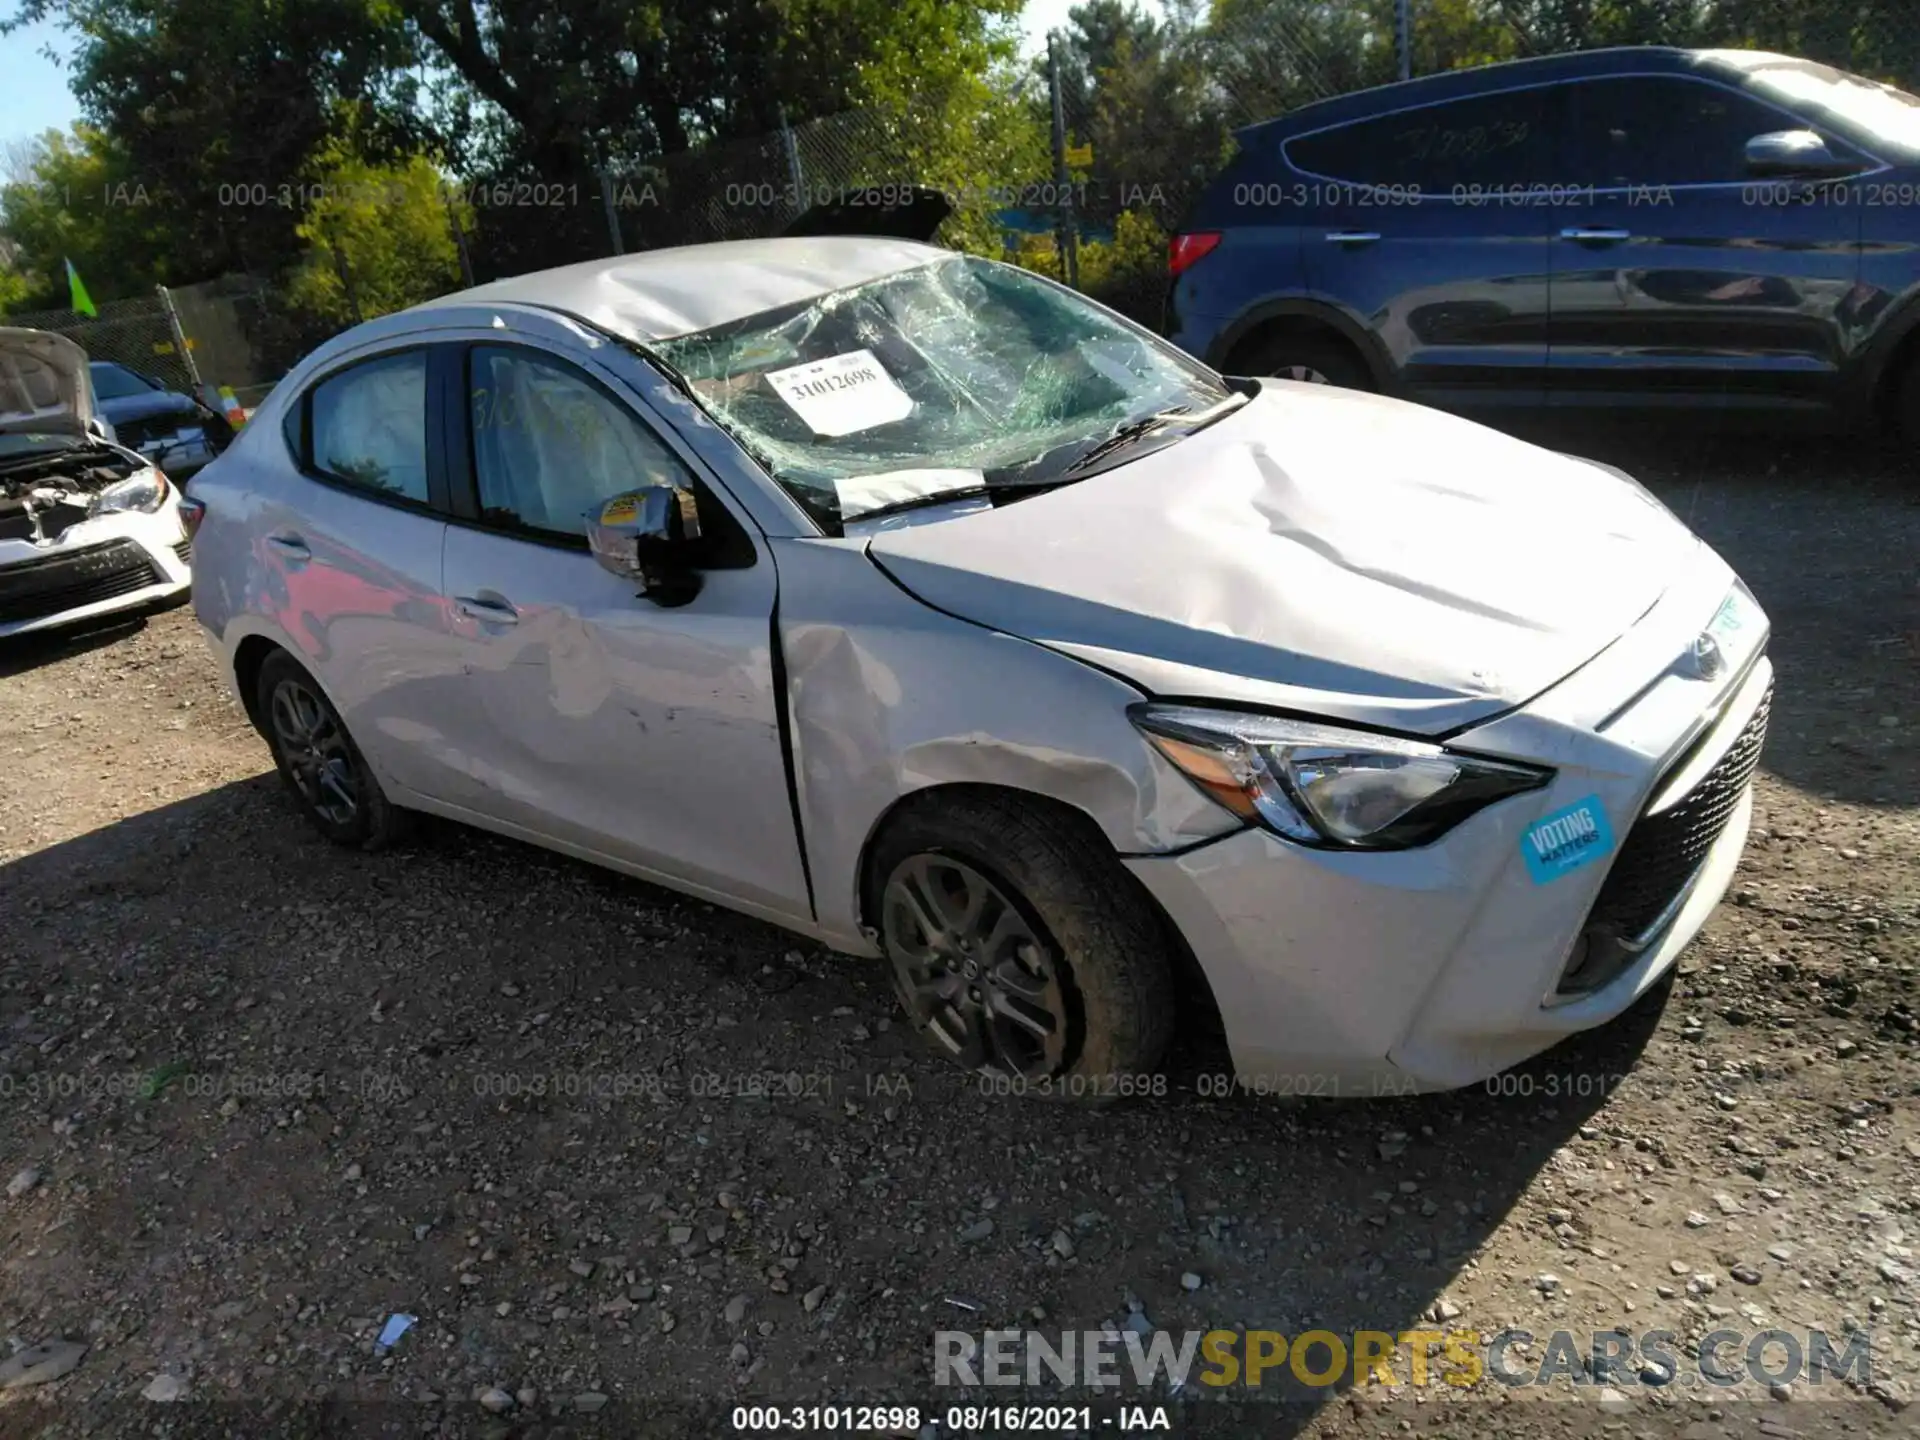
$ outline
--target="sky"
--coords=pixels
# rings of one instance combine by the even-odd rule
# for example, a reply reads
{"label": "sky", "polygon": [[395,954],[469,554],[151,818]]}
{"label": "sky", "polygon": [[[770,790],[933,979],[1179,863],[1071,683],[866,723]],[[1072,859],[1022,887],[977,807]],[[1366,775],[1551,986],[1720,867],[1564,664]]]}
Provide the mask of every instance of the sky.
{"label": "sky", "polygon": [[[50,128],[64,129],[78,117],[78,107],[68,87],[68,72],[63,63],[50,59],[43,53],[50,45],[65,58],[71,40],[52,23],[42,22],[0,39],[0,142],[0,146],[35,136]],[[1068,10],[1079,0],[1029,0],[1022,14],[1022,30],[1029,53],[1043,49],[1048,30],[1065,26]]]}
{"label": "sky", "polygon": [[68,87],[68,71],[40,53],[51,43],[64,52],[68,42],[55,25],[43,22],[0,38],[0,75],[6,77],[0,87],[0,145],[34,136],[49,128],[65,128],[78,117],[78,107]]}

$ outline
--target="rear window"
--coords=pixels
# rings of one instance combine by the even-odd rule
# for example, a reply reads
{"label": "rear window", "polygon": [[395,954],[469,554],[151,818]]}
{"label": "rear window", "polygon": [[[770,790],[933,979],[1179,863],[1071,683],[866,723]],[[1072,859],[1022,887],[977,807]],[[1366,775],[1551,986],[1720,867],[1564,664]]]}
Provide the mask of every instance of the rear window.
{"label": "rear window", "polygon": [[306,464],[325,476],[362,489],[406,499],[424,505],[428,503],[426,423],[427,352],[411,351],[370,361],[333,374],[312,387],[306,398]]}

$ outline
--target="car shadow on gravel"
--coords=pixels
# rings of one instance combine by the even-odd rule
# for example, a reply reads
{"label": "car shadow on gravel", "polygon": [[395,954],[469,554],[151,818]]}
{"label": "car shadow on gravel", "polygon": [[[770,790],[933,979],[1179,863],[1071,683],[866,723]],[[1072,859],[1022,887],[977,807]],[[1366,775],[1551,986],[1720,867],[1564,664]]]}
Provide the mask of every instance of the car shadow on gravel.
{"label": "car shadow on gravel", "polygon": [[112,645],[143,629],[146,618],[137,614],[130,617],[118,616],[57,630],[0,638],[0,678],[13,678],[50,664]]}
{"label": "car shadow on gravel", "polygon": [[[1441,1324],[1448,1287],[1583,1127],[1656,1164],[1659,1146],[1596,1117],[1654,1029],[1661,997],[1489,1084],[1443,1095],[1344,1102],[1238,1094],[1212,1041],[1190,1037],[1146,1096],[1096,1109],[1013,1095],[950,1070],[901,1025],[879,965],[824,954],[789,934],[528,846],[440,823],[394,854],[338,851],[311,834],[268,774],[154,810],[0,866],[0,964],[14,979],[0,1002],[0,1074],[66,1073],[96,1064],[187,1077],[144,1109],[106,1097],[79,1125],[90,1153],[138,1131],[140,1168],[87,1179],[108,1205],[151,1172],[178,1178],[142,1199],[152,1225],[227,1235],[245,1280],[168,1272],[170,1310],[214,1303],[237,1285],[319,1296],[349,1314],[432,1302],[481,1373],[535,1333],[491,1304],[568,1278],[563,1256],[618,1245],[636,1274],[674,1278],[676,1311],[695,1319],[745,1292],[781,1329],[755,1344],[768,1369],[746,1396],[929,1394],[935,1330],[1090,1331],[1142,1314],[1160,1330],[1405,1331]],[[478,1221],[543,1237],[487,1265],[482,1308],[440,1299],[461,1245],[405,1238],[421,1223],[457,1231]],[[712,1322],[682,1327],[693,1351],[651,1350],[643,1366],[656,1393],[708,1394]],[[355,1221],[305,1211],[297,1250],[280,1241],[300,1196],[328,1193],[349,1161],[366,1166],[377,1196]],[[379,1214],[378,1284],[327,1267],[328,1236]],[[331,1077],[323,1106],[296,1107],[220,1088],[295,1071]],[[70,1248],[76,1286],[128,1263],[121,1238],[83,1227]],[[1259,1434],[1294,1435],[1337,1392],[1297,1388],[1259,1412]],[[52,1121],[23,1107],[1,1123],[14,1150]],[[680,1209],[717,1190],[737,1193],[729,1212]],[[574,1341],[559,1328],[539,1342],[564,1362]],[[110,994],[111,1018],[73,1007]],[[699,1212],[712,1228],[669,1229]]]}

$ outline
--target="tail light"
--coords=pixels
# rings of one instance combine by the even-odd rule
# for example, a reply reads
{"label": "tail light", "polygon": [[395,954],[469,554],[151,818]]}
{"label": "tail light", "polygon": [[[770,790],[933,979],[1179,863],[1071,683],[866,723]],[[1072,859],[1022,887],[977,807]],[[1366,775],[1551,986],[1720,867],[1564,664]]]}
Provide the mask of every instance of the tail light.
{"label": "tail light", "polygon": [[1173,235],[1169,241],[1168,266],[1170,277],[1177,277],[1217,247],[1223,237],[1222,232],[1192,232]]}
{"label": "tail light", "polygon": [[188,538],[193,539],[206,513],[205,502],[183,495],[179,501],[178,510]]}

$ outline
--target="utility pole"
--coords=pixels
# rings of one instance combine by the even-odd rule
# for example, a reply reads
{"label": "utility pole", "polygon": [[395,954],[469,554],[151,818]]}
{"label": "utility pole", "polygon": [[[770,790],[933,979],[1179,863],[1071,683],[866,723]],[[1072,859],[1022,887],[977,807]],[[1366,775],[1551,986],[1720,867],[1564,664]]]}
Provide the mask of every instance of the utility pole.
{"label": "utility pole", "polygon": [[1059,51],[1058,32],[1048,32],[1049,78],[1052,114],[1052,146],[1058,210],[1057,243],[1062,256],[1066,283],[1077,290],[1079,284],[1077,227],[1072,199],[1072,191],[1066,156],[1066,133]]}
{"label": "utility pole", "polygon": [[806,195],[804,173],[795,135],[788,121],[784,105],[779,110],[781,132],[795,208],[797,212],[803,212],[809,208]]}
{"label": "utility pole", "polygon": [[451,232],[454,239],[465,286],[471,289],[476,283],[475,276],[468,247],[467,239],[449,186],[443,182],[439,186],[447,213]]}
{"label": "utility pole", "polygon": [[620,228],[613,181],[610,170],[603,163],[599,175],[600,187],[604,213],[611,246],[610,254],[617,256],[626,252]]}
{"label": "utility pole", "polygon": [[157,285],[156,291],[165,312],[172,342],[184,364],[194,390],[200,392],[203,388],[197,365],[169,290],[165,285]]}

